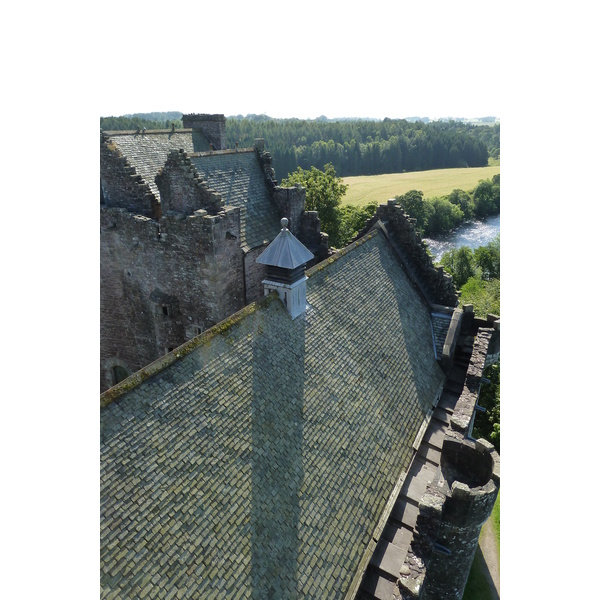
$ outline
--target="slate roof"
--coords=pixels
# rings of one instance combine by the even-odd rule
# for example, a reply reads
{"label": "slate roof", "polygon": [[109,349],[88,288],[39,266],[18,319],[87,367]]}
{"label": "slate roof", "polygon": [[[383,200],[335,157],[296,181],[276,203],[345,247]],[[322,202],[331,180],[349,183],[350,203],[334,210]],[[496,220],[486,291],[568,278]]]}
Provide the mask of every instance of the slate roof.
{"label": "slate roof", "polygon": [[101,598],[343,598],[397,479],[410,463],[414,439],[445,378],[433,355],[430,314],[404,273],[384,236],[376,231],[307,272],[307,313],[293,321],[275,294],[183,345],[172,363],[101,410]]}
{"label": "slate roof", "polygon": [[270,191],[266,183],[264,173],[253,149],[218,153],[201,154],[189,157],[199,173],[209,184],[210,188],[220,192],[226,204],[241,208],[241,227],[242,247],[246,250],[262,246],[264,242],[273,240],[280,230],[279,213],[272,201]]}
{"label": "slate roof", "polygon": [[443,353],[443,347],[450,324],[452,316],[451,314],[433,312],[431,313],[433,335],[435,344],[437,359],[441,358]]}
{"label": "slate roof", "polygon": [[183,148],[187,153],[208,151],[210,147],[208,140],[201,132],[190,129],[176,129],[174,133],[169,130],[148,130],[143,133],[137,133],[133,131],[113,131],[105,132],[128,159],[131,164],[149,185],[156,197],[161,198],[155,183],[156,174],[165,163],[170,150]]}

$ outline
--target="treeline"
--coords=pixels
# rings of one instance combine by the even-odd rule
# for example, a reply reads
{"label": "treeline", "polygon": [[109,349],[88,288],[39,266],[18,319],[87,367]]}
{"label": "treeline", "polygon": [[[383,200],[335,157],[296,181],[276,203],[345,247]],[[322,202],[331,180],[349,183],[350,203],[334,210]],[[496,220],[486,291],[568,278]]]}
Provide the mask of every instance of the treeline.
{"label": "treeline", "polygon": [[313,167],[323,170],[326,164],[332,164],[339,177],[369,175],[444,168],[484,166],[488,164],[488,157],[499,154],[499,124],[488,126],[478,126],[451,121],[426,123],[387,119],[382,121],[356,120],[343,121],[284,119],[272,119],[265,116],[260,119],[231,117],[227,119],[226,132],[229,146],[239,142],[240,147],[250,147],[256,138],[264,138],[267,147],[273,158],[273,165],[279,179],[285,178],[299,167],[305,169]]}
{"label": "treeline", "polygon": [[415,227],[425,236],[431,236],[446,233],[457,227],[464,222],[476,218],[482,218],[500,213],[500,175],[496,174],[491,180],[481,180],[471,193],[456,188],[449,195],[424,199],[421,191],[411,190],[404,194],[394,197],[396,201],[410,217],[416,219]]}
{"label": "treeline", "polygon": [[147,130],[164,129],[171,129],[173,124],[177,128],[182,128],[182,112],[156,112],[154,113],[139,113],[115,117],[113,116],[100,118],[100,126],[103,131],[114,131],[133,130],[146,128]]}
{"label": "treeline", "polygon": [[[298,168],[309,169],[313,166],[323,170],[327,164],[332,164],[337,174],[342,177],[447,168],[487,166],[489,157],[499,157],[500,124],[478,126],[457,121],[435,122],[410,121],[403,119],[385,119],[381,121],[364,119],[330,120],[323,117],[313,120],[287,119],[274,119],[265,115],[227,117],[226,133],[229,146],[251,147],[257,138],[264,138],[266,147],[271,154],[278,179],[284,179]],[[174,125],[177,129],[182,127],[182,112],[138,113],[116,117],[100,117],[100,125],[103,130],[167,129]]]}

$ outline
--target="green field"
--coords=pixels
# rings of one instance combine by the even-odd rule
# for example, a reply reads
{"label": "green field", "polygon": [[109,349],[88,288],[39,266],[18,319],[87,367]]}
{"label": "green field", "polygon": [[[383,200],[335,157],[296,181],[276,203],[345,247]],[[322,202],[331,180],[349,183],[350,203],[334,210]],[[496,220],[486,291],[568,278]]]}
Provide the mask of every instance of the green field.
{"label": "green field", "polygon": [[425,198],[448,195],[455,189],[461,189],[468,192],[475,188],[480,180],[489,179],[500,172],[500,164],[492,166],[473,168],[464,168],[446,169],[367,176],[346,177],[342,180],[349,185],[345,195],[342,199],[342,203],[362,206],[374,200],[379,204],[384,203],[389,199],[413,189],[422,191]]}

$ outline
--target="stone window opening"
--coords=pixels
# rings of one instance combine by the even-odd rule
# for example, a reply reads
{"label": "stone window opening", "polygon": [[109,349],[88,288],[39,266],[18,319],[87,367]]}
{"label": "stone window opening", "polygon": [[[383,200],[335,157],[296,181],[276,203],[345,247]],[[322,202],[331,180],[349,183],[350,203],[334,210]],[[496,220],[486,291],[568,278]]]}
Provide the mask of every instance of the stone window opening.
{"label": "stone window opening", "polygon": [[125,368],[119,365],[114,365],[111,369],[112,385],[116,385],[125,379],[130,375]]}
{"label": "stone window opening", "polygon": [[172,316],[172,310],[170,305],[165,304],[163,305],[162,306],[162,312],[164,316]]}

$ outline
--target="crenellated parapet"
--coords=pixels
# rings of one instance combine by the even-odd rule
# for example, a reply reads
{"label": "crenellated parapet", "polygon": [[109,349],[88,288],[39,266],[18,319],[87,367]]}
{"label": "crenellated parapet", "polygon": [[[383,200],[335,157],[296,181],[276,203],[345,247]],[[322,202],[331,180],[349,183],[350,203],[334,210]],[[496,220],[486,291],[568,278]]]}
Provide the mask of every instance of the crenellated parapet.
{"label": "crenellated parapet", "polygon": [[105,390],[112,385],[111,370],[114,365],[126,365],[129,372],[137,370],[241,308],[244,304],[243,265],[238,241],[240,236],[240,211],[238,207],[226,206],[214,216],[202,208],[188,215],[167,211],[159,221],[119,208],[101,208],[101,231],[101,387]]}
{"label": "crenellated parapet", "polygon": [[161,195],[162,213],[174,212],[190,216],[194,211],[202,209],[213,215],[217,214],[224,207],[224,201],[219,193],[210,189],[208,185],[197,171],[186,152],[181,149],[170,151],[165,164],[156,175],[155,181]]}
{"label": "crenellated parapet", "polygon": [[358,233],[357,238],[361,237],[379,221],[384,222],[394,245],[410,276],[421,290],[430,303],[453,307],[458,306],[458,294],[451,276],[444,271],[442,267],[434,266],[433,261],[427,250],[427,248],[415,226],[416,221],[408,216],[401,207],[396,204],[395,200],[389,200],[387,205],[380,204],[375,214],[367,223],[362,231]]}
{"label": "crenellated parapet", "polygon": [[270,153],[265,150],[265,140],[262,138],[258,138],[254,140],[253,147],[261,165],[268,187],[273,189],[279,184],[275,178],[275,172],[272,166],[272,157]]}
{"label": "crenellated parapet", "polygon": [[102,206],[123,208],[131,212],[154,218],[158,218],[160,214],[160,203],[144,179],[123,155],[114,142],[101,132],[100,145],[100,162],[101,202]]}
{"label": "crenellated parapet", "polygon": [[471,435],[476,412],[475,408],[478,400],[484,370],[488,363],[487,358],[490,349],[496,339],[496,330],[492,328],[479,328],[473,344],[473,350],[460,396],[457,401],[450,422],[450,427],[447,434],[457,439]]}

